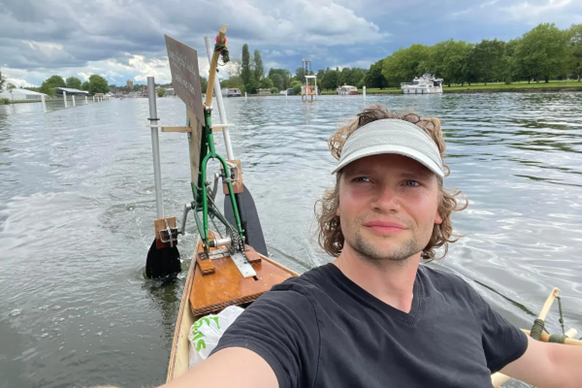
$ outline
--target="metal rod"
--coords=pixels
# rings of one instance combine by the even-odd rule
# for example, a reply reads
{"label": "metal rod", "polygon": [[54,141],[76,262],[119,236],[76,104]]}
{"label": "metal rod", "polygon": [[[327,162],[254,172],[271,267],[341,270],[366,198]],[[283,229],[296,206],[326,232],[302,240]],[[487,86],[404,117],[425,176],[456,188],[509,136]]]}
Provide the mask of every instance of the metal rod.
{"label": "metal rod", "polygon": [[184,207],[183,215],[182,218],[181,229],[180,233],[183,235],[186,235],[186,231],[185,231],[188,212],[192,210],[192,204],[186,204]]}
{"label": "metal rod", "polygon": [[[218,77],[216,77],[214,83],[215,95],[217,100],[217,104],[219,109],[219,114],[220,120],[222,124],[227,124],[226,114],[225,113],[224,106],[220,84]],[[234,155],[230,138],[229,131],[228,127],[223,127],[222,130],[228,159],[232,160],[234,159]],[[210,37],[205,37],[205,41],[207,54],[209,62],[210,63],[212,58],[213,50],[212,41]]]}
{"label": "metal rod", "polygon": [[68,106],[67,102],[67,98],[66,91],[63,91],[64,101],[64,105],[66,109]]}
{"label": "metal rod", "polygon": [[45,95],[43,94],[42,93],[41,98],[42,104],[44,113],[47,113],[47,109],[46,104]]}
{"label": "metal rod", "polygon": [[[151,127],[151,135],[153,159],[155,184],[157,219],[164,218],[164,214],[162,194],[161,180],[160,157],[159,148],[158,127]],[[158,124],[154,77],[147,77],[148,87],[149,115],[149,120],[152,125]]]}
{"label": "metal rod", "polygon": [[75,95],[73,93],[72,98],[72,102],[74,108],[76,105]]}

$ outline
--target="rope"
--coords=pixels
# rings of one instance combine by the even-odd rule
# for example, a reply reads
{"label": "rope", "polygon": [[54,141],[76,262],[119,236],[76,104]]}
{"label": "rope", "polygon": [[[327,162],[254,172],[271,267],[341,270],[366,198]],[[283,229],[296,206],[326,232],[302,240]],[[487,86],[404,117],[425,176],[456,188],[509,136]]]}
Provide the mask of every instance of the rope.
{"label": "rope", "polygon": [[559,320],[562,330],[562,335],[566,336],[565,335],[565,328],[563,316],[563,312],[562,307],[561,298],[562,297],[558,296],[556,297],[558,301],[559,311],[560,316]]}
{"label": "rope", "polygon": [[544,330],[544,320],[538,318],[538,319],[535,320],[531,330],[530,336],[534,339],[538,340],[538,342],[541,338],[541,335]]}
{"label": "rope", "polygon": [[226,45],[227,44],[217,43],[215,45],[214,51],[219,51],[222,58],[223,64],[225,64],[229,62],[230,61],[229,56],[229,52]]}
{"label": "rope", "polygon": [[553,334],[555,335],[550,335],[548,342],[559,343],[563,344],[564,342],[565,344],[565,339],[568,338],[566,335],[561,335]]}

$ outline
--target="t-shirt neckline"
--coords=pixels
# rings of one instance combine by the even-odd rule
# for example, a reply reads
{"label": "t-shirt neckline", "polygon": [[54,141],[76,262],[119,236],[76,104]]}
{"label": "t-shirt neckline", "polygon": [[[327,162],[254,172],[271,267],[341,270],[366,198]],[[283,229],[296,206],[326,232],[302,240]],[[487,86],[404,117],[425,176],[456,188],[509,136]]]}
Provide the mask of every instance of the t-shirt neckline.
{"label": "t-shirt neckline", "polygon": [[355,293],[362,298],[390,316],[408,325],[413,326],[422,313],[425,295],[424,294],[424,286],[420,275],[421,267],[419,266],[413,288],[413,297],[411,310],[407,313],[396,308],[382,301],[364,289],[345,275],[337,266],[332,263],[328,263],[322,267],[328,272],[337,280],[349,287]]}

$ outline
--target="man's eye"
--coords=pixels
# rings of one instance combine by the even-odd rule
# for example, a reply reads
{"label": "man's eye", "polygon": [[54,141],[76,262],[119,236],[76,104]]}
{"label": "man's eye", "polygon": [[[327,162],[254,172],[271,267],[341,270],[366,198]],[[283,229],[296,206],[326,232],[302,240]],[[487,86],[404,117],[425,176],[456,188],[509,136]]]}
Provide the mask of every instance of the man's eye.
{"label": "man's eye", "polygon": [[412,180],[407,180],[406,182],[405,180],[405,185],[414,187],[419,186],[419,182]]}
{"label": "man's eye", "polygon": [[357,177],[353,179],[355,180],[353,181],[358,182],[368,182],[371,180],[367,177]]}

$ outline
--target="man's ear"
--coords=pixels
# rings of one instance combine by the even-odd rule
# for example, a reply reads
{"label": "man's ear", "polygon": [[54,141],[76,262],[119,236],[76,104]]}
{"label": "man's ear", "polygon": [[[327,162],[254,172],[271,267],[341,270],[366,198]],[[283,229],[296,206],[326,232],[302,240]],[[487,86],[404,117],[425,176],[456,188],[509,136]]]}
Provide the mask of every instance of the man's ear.
{"label": "man's ear", "polygon": [[438,225],[442,224],[443,221],[441,216],[439,212],[437,211],[436,215],[435,216],[434,224],[440,224]]}

